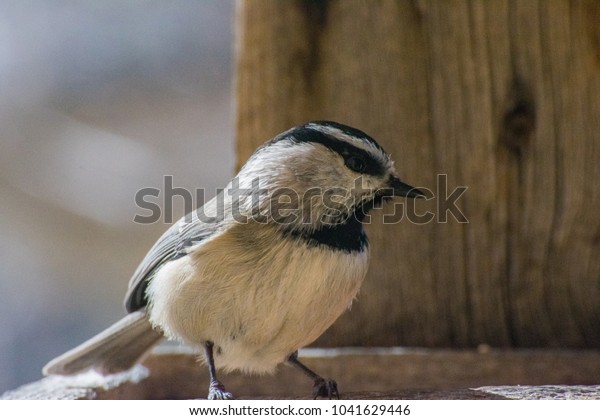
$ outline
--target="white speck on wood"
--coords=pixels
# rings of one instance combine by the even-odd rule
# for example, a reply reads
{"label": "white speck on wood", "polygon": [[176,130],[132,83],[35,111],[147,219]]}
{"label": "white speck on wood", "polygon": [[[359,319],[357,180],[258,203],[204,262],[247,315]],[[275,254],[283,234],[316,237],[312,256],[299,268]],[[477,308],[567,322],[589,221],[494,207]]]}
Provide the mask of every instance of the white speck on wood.
{"label": "white speck on wood", "polygon": [[16,389],[3,394],[0,399],[90,399],[94,398],[96,394],[95,389],[101,389],[108,390],[117,387],[125,382],[138,383],[149,376],[149,370],[145,367],[141,365],[137,365],[130,369],[130,370],[109,375],[104,375],[92,370],[69,376],[53,375],[47,377],[35,383],[27,384]]}

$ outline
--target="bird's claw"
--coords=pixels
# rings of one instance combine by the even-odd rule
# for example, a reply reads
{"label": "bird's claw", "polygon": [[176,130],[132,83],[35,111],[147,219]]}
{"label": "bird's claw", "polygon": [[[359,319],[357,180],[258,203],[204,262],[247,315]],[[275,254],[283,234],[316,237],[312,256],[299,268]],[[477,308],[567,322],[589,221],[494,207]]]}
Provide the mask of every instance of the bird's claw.
{"label": "bird's claw", "polygon": [[315,380],[313,388],[313,399],[317,399],[318,397],[322,397],[330,399],[339,399],[339,394],[337,384],[335,380],[319,378]]}
{"label": "bird's claw", "polygon": [[208,400],[230,400],[234,399],[233,395],[225,390],[224,385],[219,381],[214,380],[210,383],[208,396]]}

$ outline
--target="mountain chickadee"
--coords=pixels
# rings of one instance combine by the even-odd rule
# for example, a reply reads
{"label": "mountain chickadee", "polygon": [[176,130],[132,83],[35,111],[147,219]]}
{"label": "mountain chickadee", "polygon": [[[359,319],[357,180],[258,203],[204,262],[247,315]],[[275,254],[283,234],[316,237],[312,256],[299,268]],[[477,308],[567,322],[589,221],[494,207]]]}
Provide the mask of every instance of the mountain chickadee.
{"label": "mountain chickadee", "polygon": [[314,380],[313,396],[339,397],[335,380],[326,380],[302,364],[297,357],[297,350],[317,339],[350,305],[358,292],[368,267],[368,241],[362,226],[367,212],[393,196],[422,197],[420,191],[400,181],[390,158],[374,139],[359,130],[335,122],[315,121],[290,129],[258,148],[227,187],[202,207],[181,219],[161,236],[138,267],[130,281],[125,303],[128,315],[93,338],[48,363],[43,370],[44,374],[72,374],[89,369],[110,374],[130,368],[151,348],[165,337],[182,341],[201,349],[210,374],[209,399],[232,399],[231,395],[216,378],[216,368],[262,373],[273,371],[278,364],[286,362],[300,369]]}

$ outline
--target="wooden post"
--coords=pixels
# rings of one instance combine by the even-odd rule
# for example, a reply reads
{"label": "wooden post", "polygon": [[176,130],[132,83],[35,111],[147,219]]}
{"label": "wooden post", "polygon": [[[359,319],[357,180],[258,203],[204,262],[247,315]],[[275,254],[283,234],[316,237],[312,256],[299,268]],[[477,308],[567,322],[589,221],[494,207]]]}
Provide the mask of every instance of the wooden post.
{"label": "wooden post", "polygon": [[[365,285],[355,306],[318,342],[322,345],[375,345],[472,346],[483,343],[499,346],[549,346],[600,347],[600,35],[600,3],[591,0],[397,1],[239,0],[236,13],[237,95],[237,148],[239,165],[264,141],[287,128],[312,119],[330,119],[356,126],[376,138],[392,155],[404,180],[434,192],[437,199],[415,203],[417,213],[434,212],[437,219],[421,226],[407,220],[383,227],[379,212],[369,230],[373,259]],[[461,223],[445,211],[444,201],[458,185],[469,189],[455,202],[469,222]]]}

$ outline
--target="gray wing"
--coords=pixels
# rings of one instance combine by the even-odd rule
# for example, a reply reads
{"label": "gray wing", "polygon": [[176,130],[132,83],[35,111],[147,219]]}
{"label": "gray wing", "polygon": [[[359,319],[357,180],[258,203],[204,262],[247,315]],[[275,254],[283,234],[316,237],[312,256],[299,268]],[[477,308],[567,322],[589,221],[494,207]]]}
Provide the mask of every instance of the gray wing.
{"label": "gray wing", "polygon": [[[200,243],[214,234],[222,223],[223,215],[217,215],[209,221],[205,219],[200,220],[194,212],[181,219],[167,230],[158,240],[143,259],[131,278],[125,300],[125,309],[130,313],[147,306],[146,289],[149,282],[160,268],[168,262],[187,255],[187,250],[191,247]],[[204,205],[203,208],[214,207],[215,198]]]}

